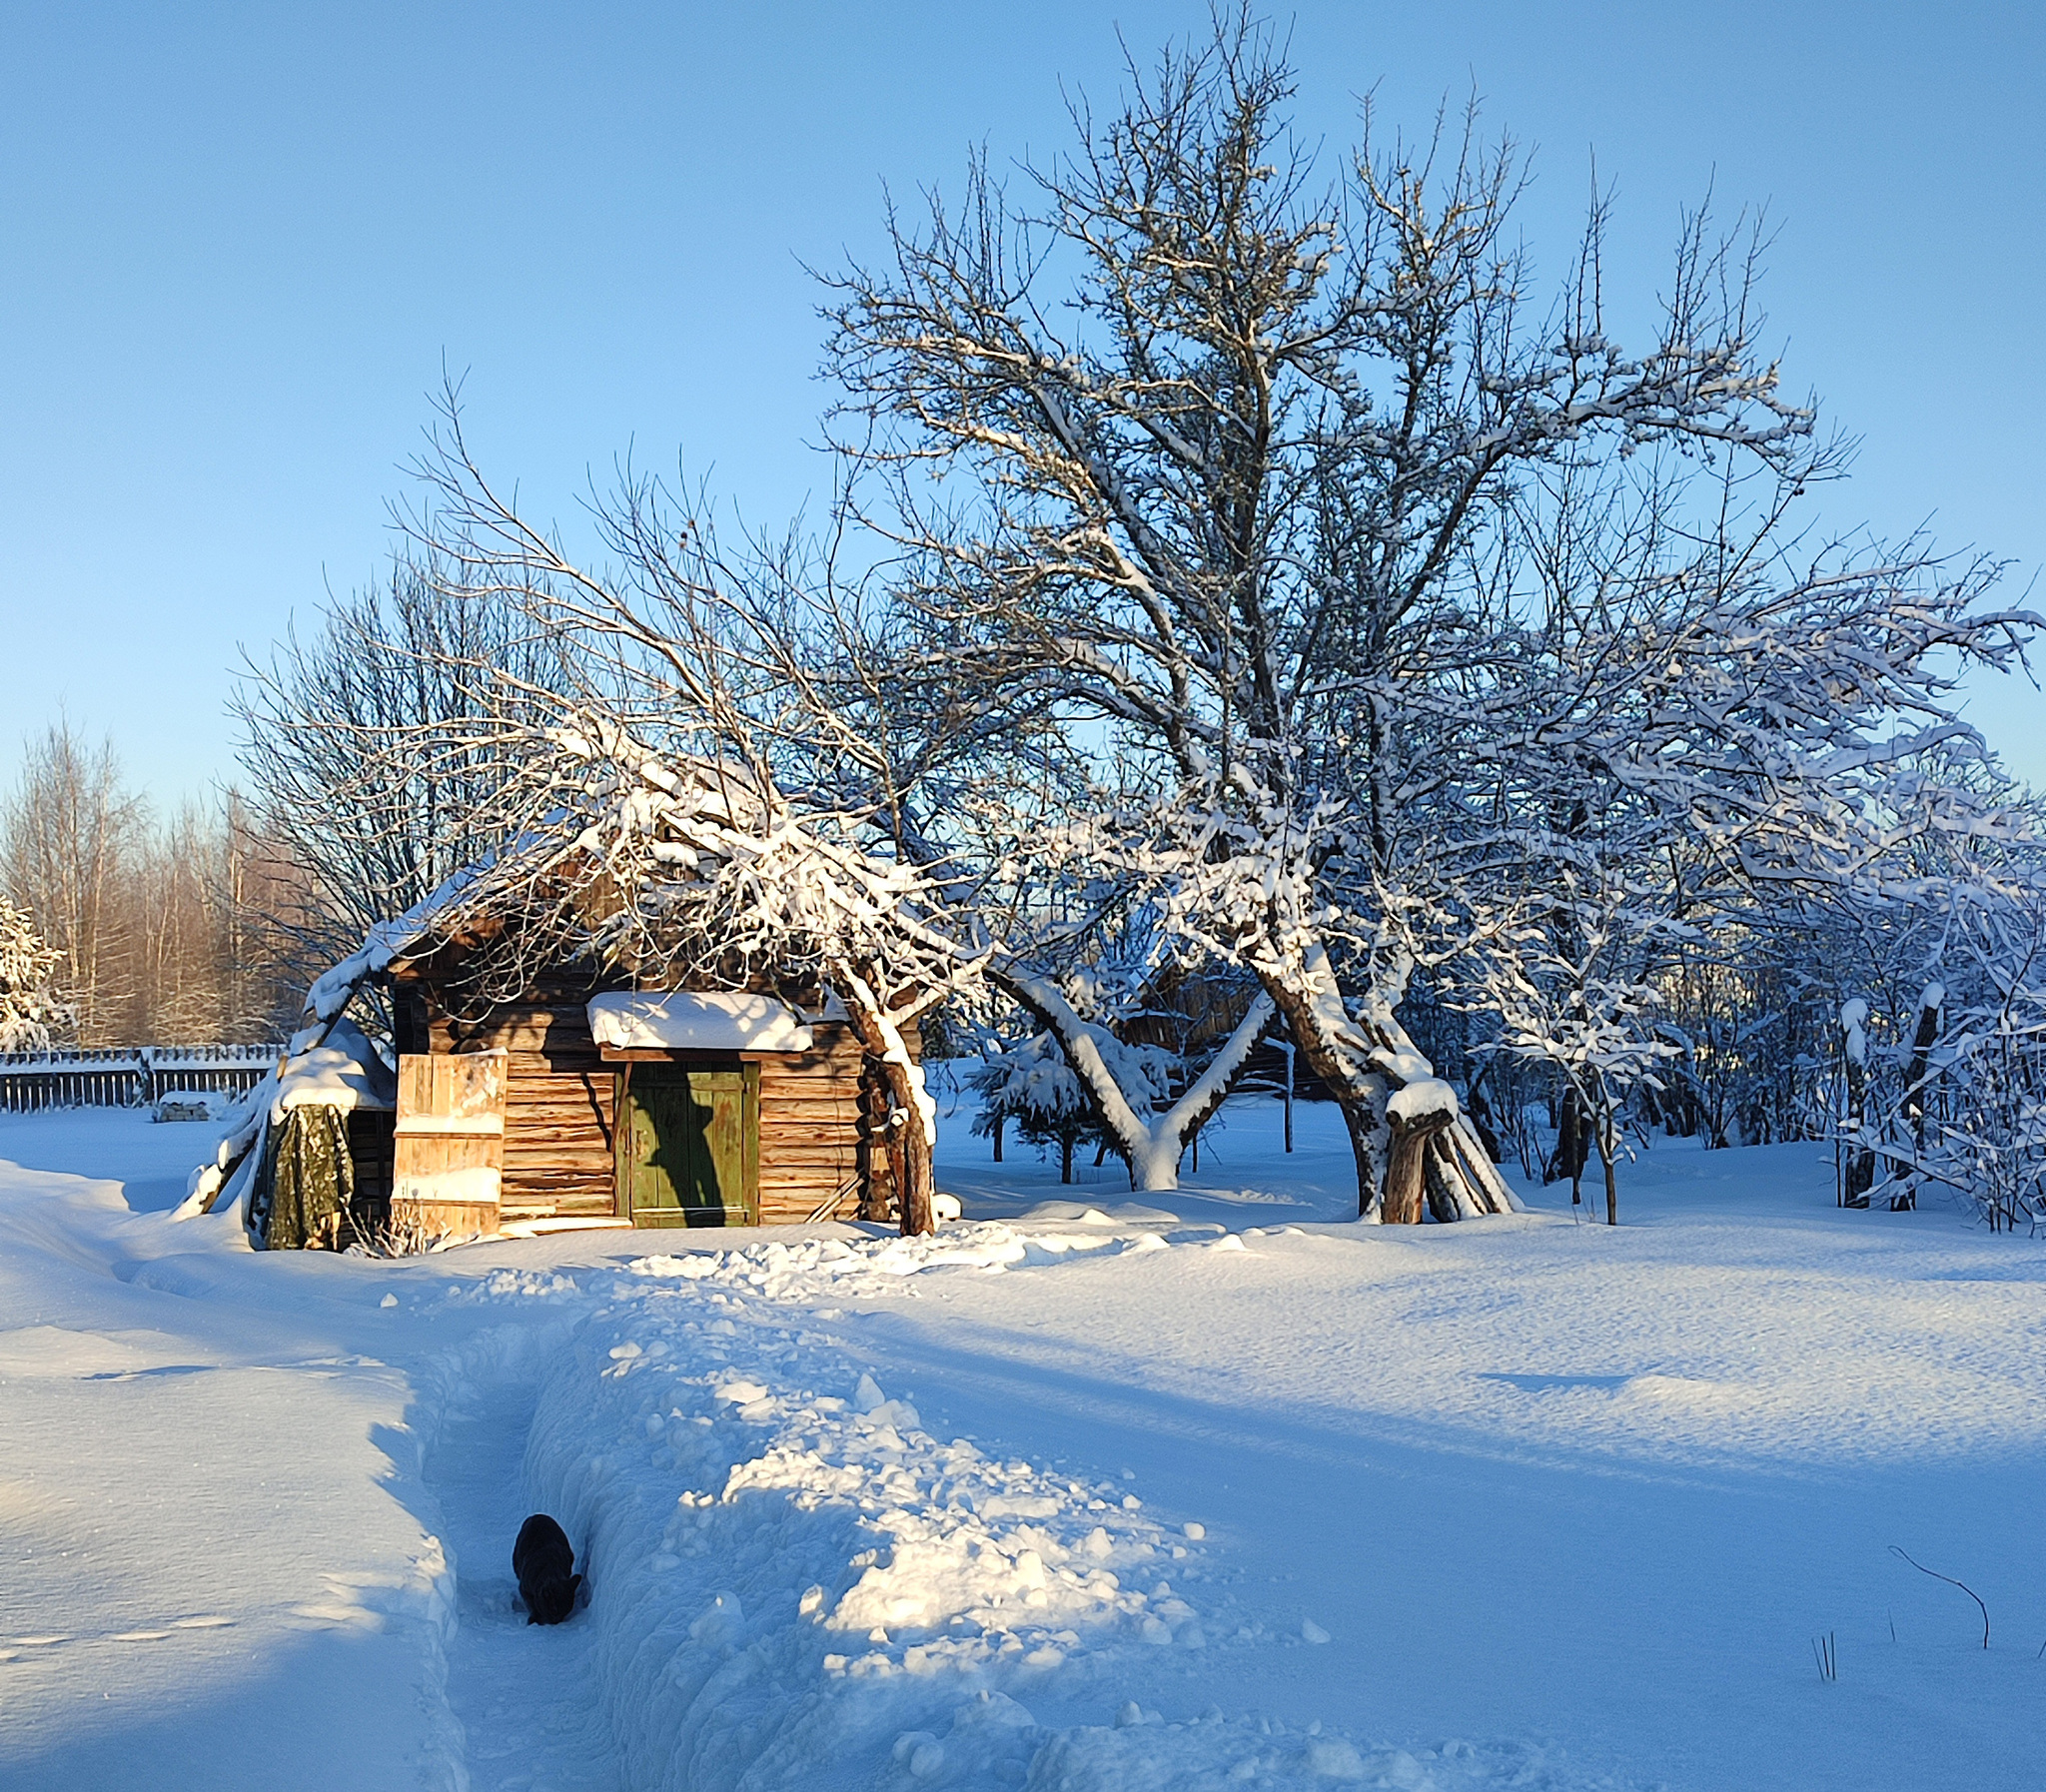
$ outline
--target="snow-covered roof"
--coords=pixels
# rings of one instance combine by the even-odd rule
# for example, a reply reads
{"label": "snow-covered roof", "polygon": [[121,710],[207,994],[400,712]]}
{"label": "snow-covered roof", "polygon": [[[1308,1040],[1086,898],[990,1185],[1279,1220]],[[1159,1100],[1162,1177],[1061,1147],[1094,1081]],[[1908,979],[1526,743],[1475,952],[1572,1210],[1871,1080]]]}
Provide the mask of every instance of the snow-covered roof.
{"label": "snow-covered roof", "polygon": [[401,915],[374,925],[360,949],[321,975],[310,988],[305,1002],[302,1031],[292,1041],[295,1048],[320,1036],[321,1026],[345,1009],[365,980],[388,969],[392,962],[429,934],[437,918],[455,908],[477,876],[475,868],[459,872],[423,901]]}
{"label": "snow-covered roof", "polygon": [[323,1043],[290,1058],[276,1084],[272,1112],[279,1119],[285,1110],[302,1105],[321,1105],[343,1110],[391,1111],[396,1107],[396,1076],[370,1040],[347,1018],[335,1019]]}
{"label": "snow-covered roof", "polygon": [[597,1045],[621,1050],[801,1052],[811,1049],[812,1034],[796,1010],[769,996],[742,993],[622,992],[596,996],[586,1005],[590,1028]]}

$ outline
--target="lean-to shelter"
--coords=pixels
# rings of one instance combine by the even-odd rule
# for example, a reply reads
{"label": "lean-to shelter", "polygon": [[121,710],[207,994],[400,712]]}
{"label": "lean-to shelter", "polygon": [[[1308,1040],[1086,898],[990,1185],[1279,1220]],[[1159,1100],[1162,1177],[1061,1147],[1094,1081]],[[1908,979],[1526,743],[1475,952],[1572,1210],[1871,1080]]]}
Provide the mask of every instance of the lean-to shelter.
{"label": "lean-to shelter", "polygon": [[397,1079],[388,1056],[348,1017],[337,1015],[314,1036],[301,1033],[262,1082],[234,1108],[214,1160],[193,1173],[184,1212],[208,1212],[224,1199],[237,1204],[253,1242],[272,1248],[333,1247],[351,1242],[388,1220]]}

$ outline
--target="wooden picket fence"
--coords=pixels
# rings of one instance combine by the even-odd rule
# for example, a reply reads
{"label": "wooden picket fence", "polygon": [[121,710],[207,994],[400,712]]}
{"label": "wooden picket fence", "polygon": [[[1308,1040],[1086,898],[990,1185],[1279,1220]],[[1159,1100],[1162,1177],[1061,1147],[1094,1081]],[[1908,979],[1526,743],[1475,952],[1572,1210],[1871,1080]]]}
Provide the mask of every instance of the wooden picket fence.
{"label": "wooden picket fence", "polygon": [[276,1064],[283,1048],[278,1044],[249,1045],[158,1046],[0,1055],[0,1112],[19,1113],[74,1107],[145,1107],[180,1091],[239,1096],[254,1088]]}

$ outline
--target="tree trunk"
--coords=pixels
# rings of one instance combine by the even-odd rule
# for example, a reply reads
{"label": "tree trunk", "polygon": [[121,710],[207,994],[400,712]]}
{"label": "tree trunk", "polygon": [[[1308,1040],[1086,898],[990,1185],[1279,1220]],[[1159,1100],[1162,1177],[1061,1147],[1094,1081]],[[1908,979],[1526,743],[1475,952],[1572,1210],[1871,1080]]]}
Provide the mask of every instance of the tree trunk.
{"label": "tree trunk", "polygon": [[[1842,1052],[1846,1099],[1844,1130],[1859,1139],[1866,1125],[1866,1002],[1858,998],[1842,1006],[1841,1023],[1845,1038]],[[1850,1209],[1867,1209],[1876,1171],[1875,1153],[1863,1143],[1851,1146],[1843,1169],[1841,1204]]]}
{"label": "tree trunk", "polygon": [[1607,1225],[1613,1227],[1617,1226],[1616,1143],[1613,1134],[1611,1114],[1609,1108],[1599,1115],[1596,1127],[1596,1139],[1603,1173]]}
{"label": "tree trunk", "polygon": [[[1395,1022],[1392,1038],[1371,1034],[1361,1022],[1347,1021],[1358,1041],[1339,1048],[1317,1030],[1316,999],[1311,993],[1261,973],[1261,979],[1307,1064],[1338,1099],[1350,1135],[1358,1178],[1360,1218],[1378,1212],[1392,1155],[1390,1137],[1383,1116],[1387,1085],[1399,1081],[1382,1067],[1386,1062],[1419,1064],[1418,1075],[1434,1074]],[[1458,1219],[1513,1212],[1512,1197],[1473,1129],[1460,1113],[1447,1123],[1456,1130],[1458,1145],[1439,1154],[1436,1167],[1443,1186],[1439,1197],[1447,1214]],[[1367,1054],[1374,1043],[1383,1049],[1376,1063]]]}
{"label": "tree trunk", "polygon": [[1381,1215],[1381,1224],[1420,1224],[1430,1195],[1428,1172],[1432,1144],[1453,1123],[1454,1115],[1437,1111],[1410,1122],[1396,1114],[1391,1117],[1392,1148]]}
{"label": "tree trunk", "polygon": [[1580,1204],[1580,1180],[1592,1147],[1583,1100],[1573,1084],[1565,1086],[1560,1107],[1555,1147],[1544,1169],[1544,1184],[1567,1178],[1572,1183],[1572,1205]]}
{"label": "tree trunk", "polygon": [[914,1087],[909,1069],[889,1059],[882,1064],[894,1106],[890,1117],[890,1160],[896,1171],[896,1191],[901,1233],[907,1237],[935,1232],[933,1153],[916,1098],[921,1092]]}
{"label": "tree trunk", "polygon": [[1090,1104],[1093,1121],[1102,1128],[1129,1169],[1133,1191],[1177,1190],[1179,1166],[1188,1143],[1221,1105],[1242,1074],[1257,1040],[1269,1024],[1275,1007],[1267,995],[1260,995],[1186,1093],[1163,1114],[1142,1113],[1116,1082],[1100,1052],[1096,1035],[1107,1031],[1083,1021],[1050,980],[1011,969],[991,971],[992,980],[1053,1034]]}
{"label": "tree trunk", "polygon": [[1339,1105],[1350,1137],[1359,1191],[1358,1212],[1360,1218],[1368,1217],[1375,1211],[1382,1193],[1378,1169],[1379,1142],[1383,1135],[1383,1127],[1370,1105],[1339,1097]]}
{"label": "tree trunk", "polygon": [[[1903,1110],[1912,1130],[1915,1157],[1922,1160],[1926,1126],[1926,1089],[1930,1079],[1930,1053],[1938,1037],[1944,995],[1942,984],[1929,984],[1921,997],[1920,1010],[1906,1073]],[[1910,1176],[1901,1191],[1892,1195],[1890,1206],[1892,1213],[1915,1210],[1915,1181],[1916,1165],[1910,1166]]]}
{"label": "tree trunk", "polygon": [[[1872,1149],[1857,1143],[1849,1149],[1843,1175],[1842,1206],[1852,1209],[1867,1209],[1876,1174],[1875,1154]],[[1846,1127],[1857,1136],[1865,1123],[1866,1069],[1861,1062],[1850,1056],[1844,1061],[1847,1098]]]}
{"label": "tree trunk", "polygon": [[934,1160],[928,1139],[912,1113],[908,1123],[903,1129],[903,1178],[901,1186],[901,1231],[906,1236],[934,1233],[936,1228],[934,1197]]}
{"label": "tree trunk", "polygon": [[1069,1186],[1073,1180],[1073,1171],[1075,1139],[1069,1131],[1061,1136],[1061,1183]]}
{"label": "tree trunk", "polygon": [[1844,1171],[1843,1206],[1852,1209],[1867,1209],[1875,1178],[1875,1153],[1868,1149],[1856,1149],[1849,1152]]}
{"label": "tree trunk", "polygon": [[1260,978],[1267,993],[1272,996],[1297,1051],[1336,1098],[1350,1137],[1359,1192],[1359,1218],[1369,1217],[1379,1206],[1381,1194],[1379,1151],[1385,1128],[1376,1104],[1377,1092],[1358,1088],[1349,1070],[1313,1029],[1310,1005],[1300,992],[1269,978]]}
{"label": "tree trunk", "polygon": [[999,1163],[1003,1161],[1004,1142],[1004,1131],[1007,1117],[1005,1113],[998,1113],[995,1118],[992,1136],[993,1146],[993,1161]]}
{"label": "tree trunk", "polygon": [[884,1121],[884,1154],[892,1179],[901,1232],[907,1237],[935,1232],[933,1141],[934,1113],[919,1071],[910,1058],[896,1015],[884,1011],[870,984],[848,965],[834,966],[829,979],[844,1000],[848,1016],[864,1048],[868,1071],[885,1091],[890,1106]]}

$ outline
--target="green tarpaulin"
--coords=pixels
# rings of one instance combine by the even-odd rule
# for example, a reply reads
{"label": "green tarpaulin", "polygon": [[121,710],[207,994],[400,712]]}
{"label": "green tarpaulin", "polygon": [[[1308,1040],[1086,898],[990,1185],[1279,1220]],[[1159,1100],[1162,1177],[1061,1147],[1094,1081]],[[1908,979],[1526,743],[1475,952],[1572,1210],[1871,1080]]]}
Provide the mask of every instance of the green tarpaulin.
{"label": "green tarpaulin", "polygon": [[349,1149],[346,1113],[334,1107],[308,1103],[288,1107],[281,1122],[271,1127],[257,1178],[256,1200],[267,1205],[262,1234],[267,1249],[302,1249],[316,1239],[333,1244],[333,1218],[347,1208],[354,1195],[354,1171]]}

